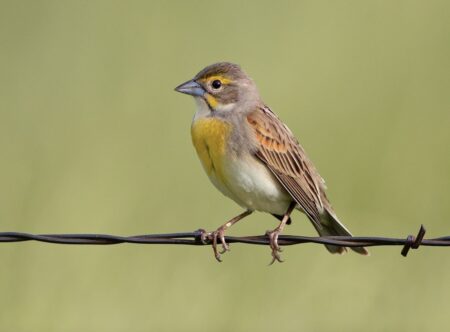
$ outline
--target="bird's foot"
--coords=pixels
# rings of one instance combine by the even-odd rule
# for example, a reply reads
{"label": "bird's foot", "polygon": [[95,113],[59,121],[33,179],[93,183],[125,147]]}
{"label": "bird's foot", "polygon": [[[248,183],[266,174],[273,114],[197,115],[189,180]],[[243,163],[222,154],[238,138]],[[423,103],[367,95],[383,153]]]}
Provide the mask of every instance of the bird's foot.
{"label": "bird's foot", "polygon": [[[221,255],[230,250],[228,245],[225,240],[225,228],[220,226],[217,230],[211,233],[213,250],[215,257],[218,262],[222,262]],[[222,250],[219,251],[218,246],[218,241],[219,239],[222,247]]]}
{"label": "bird's foot", "polygon": [[[218,262],[222,262],[222,255],[228,251],[230,251],[230,248],[225,240],[225,230],[229,227],[223,226],[219,227],[218,229],[213,232],[206,232],[202,233],[202,242],[205,243],[211,243],[212,248],[213,246],[214,256]],[[219,241],[222,246],[222,250],[219,250],[217,246],[218,242]]]}
{"label": "bird's foot", "polygon": [[278,243],[278,238],[282,230],[278,227],[277,228],[271,231],[267,231],[266,234],[269,238],[269,244],[272,251],[271,253],[272,257],[272,260],[269,265],[271,265],[276,261],[280,262],[281,264],[283,261],[279,253],[283,251],[282,250]]}

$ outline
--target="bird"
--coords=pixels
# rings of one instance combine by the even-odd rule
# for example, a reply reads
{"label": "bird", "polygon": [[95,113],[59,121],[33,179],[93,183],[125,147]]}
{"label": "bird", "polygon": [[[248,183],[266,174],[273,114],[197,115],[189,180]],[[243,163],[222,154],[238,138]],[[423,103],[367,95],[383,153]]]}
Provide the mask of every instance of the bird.
{"label": "bird", "polygon": [[[306,215],[320,236],[352,236],[348,229],[339,221],[325,193],[325,182],[291,131],[262,100],[255,83],[237,64],[226,62],[218,62],[204,68],[193,78],[177,86],[175,91],[194,97],[197,109],[191,124],[191,135],[193,144],[203,167],[213,185],[223,194],[234,201],[245,210],[213,231],[209,233],[215,257],[218,261],[222,261],[221,255],[230,250],[225,238],[225,232],[239,221],[256,211],[269,213],[280,221],[275,229],[266,232],[271,249],[272,265],[275,261],[282,262],[278,240],[286,225],[291,223],[291,215],[294,210],[299,210]],[[348,248],[326,244],[327,250],[331,253],[344,253]],[[365,247],[350,247],[354,251],[363,255],[369,255]],[[222,247],[220,251],[217,247],[219,240]]]}

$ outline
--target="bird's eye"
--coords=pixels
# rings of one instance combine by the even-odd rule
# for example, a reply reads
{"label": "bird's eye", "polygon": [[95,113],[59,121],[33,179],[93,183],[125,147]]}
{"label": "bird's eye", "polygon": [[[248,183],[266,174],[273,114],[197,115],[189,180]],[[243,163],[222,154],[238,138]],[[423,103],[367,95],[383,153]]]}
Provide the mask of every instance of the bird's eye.
{"label": "bird's eye", "polygon": [[215,89],[219,89],[221,87],[222,83],[220,80],[214,80],[212,83],[212,87]]}

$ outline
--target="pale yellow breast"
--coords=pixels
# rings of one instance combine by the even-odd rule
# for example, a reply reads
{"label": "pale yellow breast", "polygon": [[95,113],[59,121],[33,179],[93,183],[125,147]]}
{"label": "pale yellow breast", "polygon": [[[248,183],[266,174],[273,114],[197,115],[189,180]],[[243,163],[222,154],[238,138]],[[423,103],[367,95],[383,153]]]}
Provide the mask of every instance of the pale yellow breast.
{"label": "pale yellow breast", "polygon": [[226,152],[227,142],[231,129],[229,124],[221,120],[214,118],[203,118],[193,122],[191,129],[192,140],[198,155],[208,176],[214,176],[223,183],[226,183],[224,176],[224,156]]}

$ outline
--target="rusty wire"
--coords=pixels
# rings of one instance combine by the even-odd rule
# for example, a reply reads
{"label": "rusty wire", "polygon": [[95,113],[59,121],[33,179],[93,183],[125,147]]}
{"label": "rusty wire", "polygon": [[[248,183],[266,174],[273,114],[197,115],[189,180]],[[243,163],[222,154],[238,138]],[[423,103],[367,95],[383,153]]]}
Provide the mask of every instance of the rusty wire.
{"label": "rusty wire", "polygon": [[[162,244],[185,245],[196,245],[198,246],[211,244],[211,235],[209,235],[202,229],[192,232],[161,234],[154,234],[131,236],[118,236],[103,234],[34,234],[15,232],[0,232],[0,242],[14,242],[35,241],[59,244],[94,245],[108,245],[124,243],[143,244]],[[401,254],[406,257],[410,249],[416,249],[420,246],[450,246],[450,236],[446,236],[432,239],[423,239],[426,231],[422,224],[417,235],[409,235],[405,238],[367,237],[334,236],[320,237],[297,236],[291,235],[280,235],[278,242],[281,246],[309,243],[322,244],[327,244],[345,247],[354,247],[363,246],[367,247],[380,246],[403,246]],[[229,243],[240,243],[262,245],[269,245],[269,238],[265,235],[258,236],[245,236],[241,237],[227,236],[225,240]]]}

